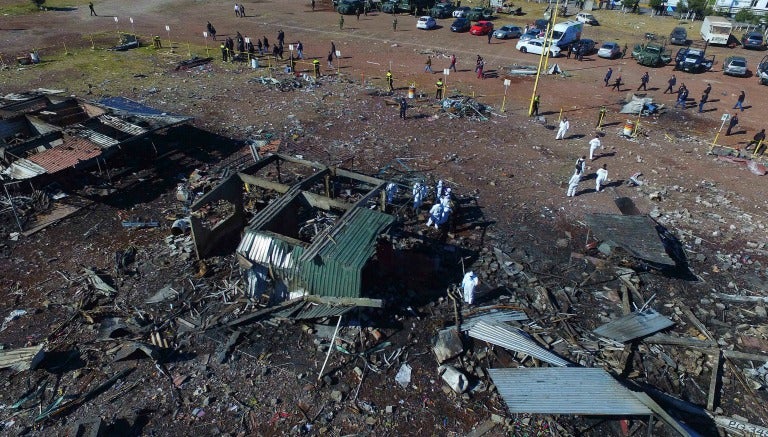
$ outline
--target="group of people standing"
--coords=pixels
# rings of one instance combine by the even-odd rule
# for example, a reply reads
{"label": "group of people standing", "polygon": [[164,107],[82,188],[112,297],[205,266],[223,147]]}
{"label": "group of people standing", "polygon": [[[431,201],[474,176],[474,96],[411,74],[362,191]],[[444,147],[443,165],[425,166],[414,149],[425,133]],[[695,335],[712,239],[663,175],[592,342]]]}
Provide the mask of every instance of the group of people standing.
{"label": "group of people standing", "polygon": [[[577,159],[575,165],[574,172],[569,180],[566,195],[568,197],[576,197],[578,186],[581,180],[585,177],[586,165],[586,155]],[[607,181],[608,177],[607,164],[603,164],[595,173],[595,180],[596,182],[595,191],[600,192]],[[589,160],[594,161],[597,157],[594,153],[603,146],[602,145],[599,134],[596,134],[589,142]]]}

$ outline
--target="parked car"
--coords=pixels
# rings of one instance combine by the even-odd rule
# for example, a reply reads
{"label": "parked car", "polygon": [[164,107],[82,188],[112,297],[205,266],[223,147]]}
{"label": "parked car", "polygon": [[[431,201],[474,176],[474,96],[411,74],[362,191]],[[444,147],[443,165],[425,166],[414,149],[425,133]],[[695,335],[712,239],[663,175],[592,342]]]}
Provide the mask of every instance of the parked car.
{"label": "parked car", "polygon": [[472,21],[487,20],[493,17],[493,10],[489,9],[478,6],[479,7],[474,7],[464,16]]}
{"label": "parked car", "polygon": [[594,52],[596,45],[595,41],[590,39],[585,38],[576,41],[572,45],[572,52],[578,54],[580,51],[582,55],[588,55]]}
{"label": "parked car", "polygon": [[585,24],[591,25],[594,26],[598,26],[599,24],[598,20],[591,14],[583,12],[581,12],[576,15],[576,20]]}
{"label": "parked car", "polygon": [[526,41],[540,38],[541,34],[542,36],[542,32],[538,29],[534,28],[535,29],[530,29],[528,32],[524,33],[520,36],[520,40]]}
{"label": "parked car", "polygon": [[430,16],[439,19],[451,17],[454,10],[454,6],[450,3],[439,3],[432,7],[430,11]]}
{"label": "parked car", "polygon": [[435,28],[437,24],[435,18],[434,18],[430,16],[423,16],[418,19],[417,24],[417,29],[421,29],[428,30],[433,29]]}
{"label": "parked car", "polygon": [[731,56],[726,58],[723,62],[723,74],[728,75],[734,76],[745,77],[748,75],[747,62],[746,58],[739,56]]}
{"label": "parked car", "polygon": [[611,59],[615,58],[620,57],[621,53],[621,48],[619,44],[615,42],[605,42],[600,48],[597,53],[597,56],[603,58]]}
{"label": "parked car", "polygon": [[494,31],[493,36],[498,39],[502,39],[517,38],[522,35],[522,30],[519,26],[506,25]]}
{"label": "parked car", "polygon": [[[528,53],[539,54],[539,55],[543,53],[544,39],[535,39],[533,40],[527,40],[529,41],[520,40],[516,45],[516,49],[520,50],[523,53]],[[559,56],[561,51],[560,48],[555,45],[550,45],[549,48],[550,56],[555,57]]]}
{"label": "parked car", "polygon": [[761,50],[765,48],[763,37],[761,33],[756,31],[752,31],[742,36],[741,42],[743,47],[747,49],[754,49]]}
{"label": "parked car", "polygon": [[451,25],[450,28],[452,32],[465,32],[470,30],[471,26],[471,22],[466,18],[461,17],[456,19]]}
{"label": "parked car", "polygon": [[681,27],[675,27],[671,33],[670,32],[669,42],[674,45],[687,45],[688,43],[687,32],[685,28]]}
{"label": "parked car", "polygon": [[341,14],[347,15],[351,15],[356,14],[358,10],[362,10],[363,6],[363,2],[358,0],[341,0],[336,7],[337,11]]}
{"label": "parked car", "polygon": [[768,85],[768,54],[762,58],[762,59],[758,65],[756,70],[756,74],[758,78],[758,82],[762,85]]}
{"label": "parked car", "polygon": [[470,7],[466,6],[462,6],[457,8],[452,12],[452,16],[458,18],[466,17],[466,16],[471,9]]}
{"label": "parked car", "polygon": [[489,21],[482,20],[475,23],[470,29],[470,34],[479,36],[482,35],[486,35],[489,33],[493,32],[493,23]]}
{"label": "parked car", "polygon": [[714,64],[714,55],[706,56],[706,49],[701,49],[688,47],[684,47],[679,49],[679,50],[675,57],[675,70],[680,70],[695,74],[710,71]]}

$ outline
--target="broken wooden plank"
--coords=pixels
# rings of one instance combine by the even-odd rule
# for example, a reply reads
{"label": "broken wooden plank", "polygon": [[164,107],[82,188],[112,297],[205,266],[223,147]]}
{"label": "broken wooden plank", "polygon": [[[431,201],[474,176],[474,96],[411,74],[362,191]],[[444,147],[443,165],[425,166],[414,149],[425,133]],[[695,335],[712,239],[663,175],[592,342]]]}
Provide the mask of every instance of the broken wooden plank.
{"label": "broken wooden plank", "polygon": [[305,297],[305,300],[316,303],[340,306],[356,306],[378,308],[384,308],[384,301],[380,299],[360,298],[346,298],[323,296],[310,295]]}
{"label": "broken wooden plank", "polygon": [[758,354],[746,353],[738,351],[732,350],[723,350],[723,355],[728,358],[746,360],[764,362],[768,362],[768,355],[762,354]]}
{"label": "broken wooden plank", "polygon": [[716,425],[728,431],[728,435],[739,436],[764,436],[768,435],[768,428],[763,427],[740,420],[725,416],[715,416],[715,421]]}
{"label": "broken wooden plank", "polygon": [[768,303],[768,297],[758,296],[751,296],[733,295],[716,292],[712,294],[719,299],[733,302],[752,303],[759,302]]}
{"label": "broken wooden plank", "polygon": [[702,340],[695,338],[676,337],[668,334],[658,333],[647,337],[643,341],[647,343],[671,345],[695,348],[702,348],[707,349],[717,347],[717,343],[710,340]]}
{"label": "broken wooden plank", "polygon": [[708,394],[707,409],[714,412],[716,404],[719,384],[719,380],[721,372],[722,354],[719,349],[716,354],[713,354],[715,358],[712,369],[712,373],[710,383]]}
{"label": "broken wooden plank", "polygon": [[304,300],[303,297],[293,299],[289,300],[277,305],[265,308],[260,310],[240,317],[227,323],[226,326],[233,327],[237,326],[256,320],[261,317],[269,314],[276,311],[286,308]]}

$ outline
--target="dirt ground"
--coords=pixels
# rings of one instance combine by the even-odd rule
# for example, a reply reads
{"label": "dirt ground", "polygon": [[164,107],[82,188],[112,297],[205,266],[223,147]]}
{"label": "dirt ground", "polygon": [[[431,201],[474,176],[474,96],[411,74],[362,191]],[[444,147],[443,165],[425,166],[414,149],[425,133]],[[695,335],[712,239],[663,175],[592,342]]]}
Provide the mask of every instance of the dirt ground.
{"label": "dirt ground", "polygon": [[[733,347],[738,333],[760,331],[766,322],[753,307],[714,303],[711,292],[765,296],[766,275],[764,179],[742,166],[707,153],[725,112],[730,113],[739,91],[746,91],[746,107],[732,136],[719,135],[718,144],[743,148],[765,121],[759,112],[766,90],[753,78],[729,78],[719,68],[699,75],[674,72],[696,100],[708,82],[714,87],[705,113],[672,108],[674,96],[662,94],[673,67],[649,69],[651,79],[647,94],[667,106],[661,115],[641,118],[637,138],[620,136],[628,117],[618,112],[624,99],[636,88],[645,69],[631,59],[607,60],[591,55],[583,60],[553,59],[567,74],[541,76],[538,85],[544,122],[526,116],[534,78],[513,76],[502,113],[504,71],[514,65],[536,65],[538,57],[515,51],[516,40],[502,41],[449,32],[450,20],[440,20],[436,31],[416,30],[414,17],[399,14],[396,32],[390,15],[346,16],[343,28],[327,3],[319,2],[314,13],[305,2],[245,1],[246,18],[236,18],[229,2],[191,1],[94,1],[98,17],[89,17],[87,3],[31,15],[5,16],[0,23],[0,53],[6,62],[35,47],[46,62],[34,67],[0,69],[0,95],[35,88],[59,88],[83,98],[120,95],[172,112],[195,116],[194,133],[180,151],[171,144],[160,144],[160,158],[135,156],[113,163],[122,172],[116,196],[98,202],[60,224],[20,241],[5,243],[0,278],[9,296],[0,303],[0,315],[21,307],[31,313],[0,333],[0,343],[11,349],[47,339],[65,360],[46,395],[73,393],[115,373],[93,329],[62,324],[74,317],[71,303],[83,297],[75,278],[84,265],[111,270],[115,251],[137,246],[140,259],[164,259],[138,263],[137,274],[116,281],[120,292],[108,314],[121,314],[170,282],[195,296],[199,264],[167,255],[167,229],[132,231],[120,227],[119,215],[166,217],[175,214],[175,177],[201,167],[214,168],[252,136],[267,133],[282,140],[282,151],[326,163],[351,162],[354,170],[373,175],[397,158],[413,169],[447,181],[462,198],[480,205],[478,217],[450,240],[479,252],[477,270],[492,247],[527,253],[528,264],[548,278],[548,288],[572,287],[593,274],[595,268],[571,260],[571,252],[584,253],[584,213],[619,213],[613,200],[625,196],[676,234],[684,246],[695,281],[643,273],[644,297],[656,296],[652,306],[670,318],[683,305],[712,316],[705,321],[723,347]],[[355,434],[362,435],[463,435],[493,414],[507,414],[498,396],[487,390],[456,398],[443,392],[427,343],[437,327],[453,317],[449,300],[435,298],[408,310],[369,315],[393,344],[409,344],[415,385],[403,390],[393,382],[396,369],[368,375],[361,385],[349,368],[359,363],[352,357],[334,358],[335,376],[319,383],[314,380],[324,356],[300,325],[265,325],[234,362],[216,365],[210,357],[227,338],[201,337],[182,350],[168,370],[139,364],[127,397],[112,392],[54,419],[34,424],[28,415],[0,414],[9,434],[62,435],[77,421],[100,415],[113,435],[180,435],[198,431],[213,435]],[[323,75],[318,88],[281,92],[253,81],[264,72],[220,61],[217,42],[202,39],[206,20],[215,24],[219,38],[236,33],[275,40],[279,29],[285,30],[287,43],[303,42],[306,60],[297,69],[308,70],[311,57],[320,58]],[[634,45],[648,30],[664,35],[679,22],[670,17],[636,16],[615,11],[594,11],[603,26],[585,28],[585,37]],[[458,56],[458,71],[447,76],[448,95],[466,94],[495,109],[486,119],[433,116],[438,109],[431,97],[438,75],[422,72],[428,54],[437,73],[448,66],[450,53]],[[587,176],[607,163],[610,184],[604,192],[594,193],[592,177],[582,182],[575,198],[564,197],[575,159],[587,153],[600,106],[608,108],[599,158],[587,165]],[[720,403],[721,415],[739,415],[765,427],[764,388],[753,399],[727,372]],[[620,304],[598,297],[620,280],[584,288],[574,322],[592,330],[620,310]],[[699,405],[706,404],[709,370],[675,378],[649,378],[646,382]],[[561,435],[617,435],[619,426],[582,419],[514,416],[514,421],[560,424],[552,432]],[[128,31],[130,16],[137,35],[161,35],[166,50],[140,49],[122,53],[101,51],[117,30]],[[427,95],[411,101],[407,120],[399,120],[396,106],[388,105],[383,76],[391,67],[398,97],[412,85]],[[9,376],[0,403],[7,407],[40,384],[44,370],[33,377]],[[213,63],[190,71],[173,71],[172,67],[190,52],[204,54],[209,47]],[[409,295],[440,295],[444,282],[421,278],[400,290]],[[523,17],[499,17],[494,24],[524,24],[540,17],[544,4],[526,2]],[[232,281],[235,262],[230,255],[210,261],[216,281]],[[710,47],[717,61],[734,52],[747,57],[752,70],[765,53]],[[618,93],[602,85],[608,66],[627,83]],[[572,122],[568,139],[555,141],[555,127],[561,114]],[[477,79],[472,67],[477,54],[486,58],[487,79]],[[342,54],[333,71],[325,66],[331,41]],[[495,428],[494,435],[533,435],[534,429]],[[493,274],[485,279],[489,288],[513,287]],[[631,188],[623,181],[641,171],[645,185]],[[188,376],[190,382],[169,385],[165,373]],[[83,355],[79,366],[69,362],[66,354],[77,347]],[[676,317],[680,331],[700,337],[690,324]],[[447,282],[459,282],[462,270],[446,271]],[[330,391],[341,391],[347,402],[329,402]],[[91,54],[89,34],[96,36],[97,50]],[[699,23],[685,24],[693,38]],[[287,337],[295,347],[276,346]],[[384,407],[394,405],[395,414],[384,415]],[[169,35],[176,53],[166,51]],[[700,365],[711,370],[710,358]]]}

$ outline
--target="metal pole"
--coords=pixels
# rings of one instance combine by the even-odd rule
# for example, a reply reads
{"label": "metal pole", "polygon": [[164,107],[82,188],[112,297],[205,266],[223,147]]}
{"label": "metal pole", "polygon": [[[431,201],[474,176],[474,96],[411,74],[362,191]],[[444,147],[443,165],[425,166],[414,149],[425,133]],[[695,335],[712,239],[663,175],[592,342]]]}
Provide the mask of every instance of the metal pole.
{"label": "metal pole", "polygon": [[8,191],[7,184],[3,184],[4,188],[10,204],[11,206],[12,211],[20,231],[21,232],[23,232],[23,228],[19,218],[16,211],[13,201]]}
{"label": "metal pole", "polygon": [[332,338],[330,346],[323,365],[317,379],[319,381],[322,377],[325,368],[333,348],[335,341],[336,336],[338,332],[342,318],[342,316],[340,315]]}

